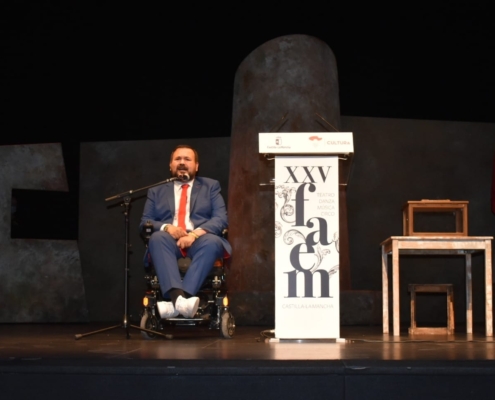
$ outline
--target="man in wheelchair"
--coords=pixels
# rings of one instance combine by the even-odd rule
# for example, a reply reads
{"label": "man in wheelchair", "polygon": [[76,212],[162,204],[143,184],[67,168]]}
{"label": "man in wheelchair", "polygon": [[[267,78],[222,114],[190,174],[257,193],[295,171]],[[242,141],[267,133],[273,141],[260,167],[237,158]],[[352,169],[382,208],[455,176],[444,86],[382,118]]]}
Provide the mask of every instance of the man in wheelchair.
{"label": "man in wheelchair", "polygon": [[[186,318],[194,318],[197,312],[200,300],[196,295],[205,281],[217,259],[230,257],[232,249],[222,232],[228,227],[227,213],[219,182],[213,179],[197,176],[199,165],[197,151],[188,145],[179,145],[172,152],[169,165],[171,174],[176,180],[149,189],[140,224],[140,230],[151,224],[153,232],[149,238],[144,260],[145,266],[153,264],[158,280],[163,298],[171,301],[162,301],[157,304],[161,318],[174,318],[180,315]],[[189,265],[183,277],[178,267],[179,259],[182,264],[186,260]]]}

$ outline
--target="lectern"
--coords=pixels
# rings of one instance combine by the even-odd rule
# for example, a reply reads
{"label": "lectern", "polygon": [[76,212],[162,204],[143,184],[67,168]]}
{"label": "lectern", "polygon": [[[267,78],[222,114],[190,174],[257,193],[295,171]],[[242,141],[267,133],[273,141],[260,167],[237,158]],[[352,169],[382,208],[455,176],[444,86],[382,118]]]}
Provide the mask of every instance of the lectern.
{"label": "lectern", "polygon": [[275,175],[273,180],[275,199],[275,339],[338,339],[340,335],[339,248],[339,158],[350,162],[354,153],[352,132],[309,132],[271,133],[259,133],[259,152],[275,159]]}

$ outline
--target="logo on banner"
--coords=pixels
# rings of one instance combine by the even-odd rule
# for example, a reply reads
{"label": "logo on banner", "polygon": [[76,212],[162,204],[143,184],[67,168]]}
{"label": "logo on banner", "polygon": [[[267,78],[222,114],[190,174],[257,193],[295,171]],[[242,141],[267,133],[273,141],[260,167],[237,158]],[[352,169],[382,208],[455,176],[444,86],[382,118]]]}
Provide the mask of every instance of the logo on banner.
{"label": "logo on banner", "polygon": [[314,148],[318,148],[320,144],[321,143],[319,143],[322,139],[323,138],[315,135],[314,136],[310,136],[309,139],[311,141]]}
{"label": "logo on banner", "polygon": [[[282,237],[283,243],[290,247],[289,259],[292,270],[284,273],[288,276],[287,285],[287,297],[292,298],[296,297],[313,298],[318,291],[321,298],[331,298],[330,285],[331,276],[338,272],[339,267],[338,263],[329,267],[323,260],[334,251],[339,252],[339,243],[338,232],[334,232],[331,238],[327,219],[320,216],[334,214],[336,201],[334,193],[322,192],[317,192],[317,185],[326,182],[330,172],[330,166],[285,166],[288,175],[284,185],[277,186],[275,190],[277,207],[277,198],[283,199],[283,203],[280,207],[280,216],[283,222],[275,221],[275,237]],[[308,211],[306,205],[315,194],[318,204],[317,206]],[[315,291],[315,287],[319,282],[319,290]],[[316,209],[319,214],[314,214]],[[297,294],[303,292],[302,296]]]}

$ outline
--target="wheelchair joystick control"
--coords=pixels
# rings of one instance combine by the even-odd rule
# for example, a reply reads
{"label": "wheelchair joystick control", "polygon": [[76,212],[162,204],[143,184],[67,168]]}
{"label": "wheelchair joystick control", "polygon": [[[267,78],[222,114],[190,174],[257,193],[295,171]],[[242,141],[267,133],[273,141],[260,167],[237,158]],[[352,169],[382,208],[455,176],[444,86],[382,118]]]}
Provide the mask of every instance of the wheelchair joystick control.
{"label": "wheelchair joystick control", "polygon": [[145,224],[144,225],[144,233],[145,239],[147,242],[150,238],[153,232],[153,225],[150,220],[147,220]]}
{"label": "wheelchair joystick control", "polygon": [[218,276],[217,277],[216,275],[212,281],[212,287],[215,289],[219,289],[221,286],[221,281]]}

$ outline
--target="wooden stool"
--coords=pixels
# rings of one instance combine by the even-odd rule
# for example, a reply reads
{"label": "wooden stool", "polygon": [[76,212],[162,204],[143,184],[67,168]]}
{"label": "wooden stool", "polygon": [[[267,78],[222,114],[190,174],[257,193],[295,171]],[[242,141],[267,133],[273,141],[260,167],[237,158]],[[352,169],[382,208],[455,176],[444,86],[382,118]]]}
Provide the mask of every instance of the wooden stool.
{"label": "wooden stool", "polygon": [[[411,326],[409,329],[409,335],[418,334],[443,334],[452,335],[454,332],[454,309],[453,288],[453,284],[409,284],[409,290],[411,294]],[[447,327],[416,327],[416,318],[415,314],[416,310],[416,293],[420,292],[433,293],[447,293]]]}

